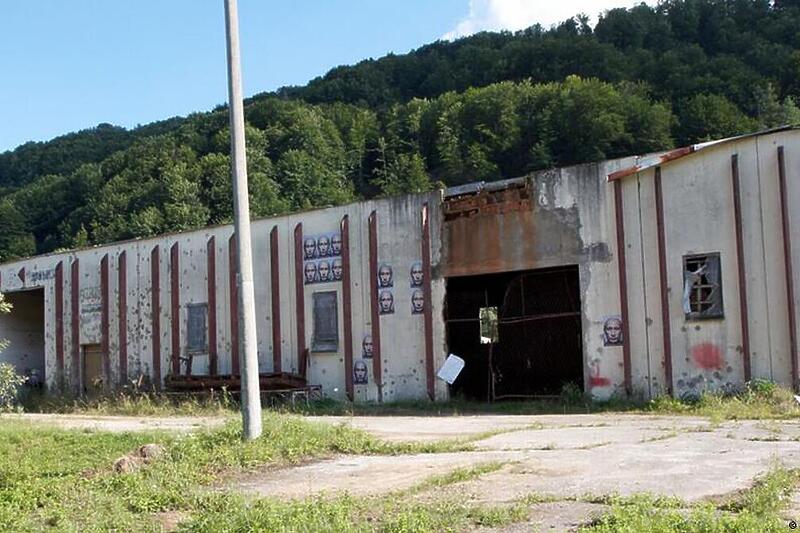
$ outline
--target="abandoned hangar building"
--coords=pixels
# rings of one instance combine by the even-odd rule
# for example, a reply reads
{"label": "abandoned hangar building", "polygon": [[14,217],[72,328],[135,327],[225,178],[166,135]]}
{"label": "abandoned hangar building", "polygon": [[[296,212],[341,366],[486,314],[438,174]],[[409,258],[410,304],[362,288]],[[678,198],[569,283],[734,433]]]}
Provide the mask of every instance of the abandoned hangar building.
{"label": "abandoned hangar building", "polygon": [[[688,396],[707,390],[735,390],[751,379],[762,378],[798,387],[798,308],[800,304],[800,129],[787,127],[653,154],[539,172],[523,178],[461,186],[441,191],[368,201],[253,221],[253,236],[258,336],[259,371],[266,377],[294,376],[297,381],[320,386],[326,396],[365,402],[430,398],[440,400],[455,394],[473,398],[553,395],[570,382],[600,400],[615,394]],[[0,289],[15,307],[11,314],[0,316],[0,338],[11,342],[0,358],[46,383],[50,390],[81,391],[99,383],[107,389],[141,380],[158,388],[236,377],[240,368],[233,226],[228,225],[23,259],[0,265]],[[461,356],[467,364],[452,386],[435,376],[449,353]],[[484,308],[496,308],[496,331],[488,321],[482,331],[479,315]]]}

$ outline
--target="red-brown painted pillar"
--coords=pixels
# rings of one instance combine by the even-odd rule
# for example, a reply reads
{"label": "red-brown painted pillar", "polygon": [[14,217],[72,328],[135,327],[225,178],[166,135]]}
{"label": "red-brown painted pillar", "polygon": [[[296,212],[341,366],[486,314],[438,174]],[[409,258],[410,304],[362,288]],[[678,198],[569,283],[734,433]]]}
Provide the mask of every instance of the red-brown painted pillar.
{"label": "red-brown painted pillar", "polygon": [[281,327],[280,298],[280,275],[279,252],[278,227],[274,226],[270,233],[270,269],[271,291],[271,316],[272,338],[273,362],[273,372],[278,373],[282,371]]}
{"label": "red-brown painted pillar", "polygon": [[108,253],[102,257],[100,267],[101,275],[101,348],[103,360],[102,360],[104,375],[104,383],[106,388],[111,388],[110,350],[109,334],[110,332],[109,309],[110,305],[109,300],[109,264]]}
{"label": "red-brown painted pillar", "polygon": [[784,249],[784,261],[786,282],[788,323],[789,327],[792,387],[796,390],[800,389],[800,353],[798,353],[797,330],[797,318],[795,306],[794,279],[794,269],[793,264],[789,204],[789,192],[787,188],[785,156],[784,147],[780,145],[777,150],[778,159],[779,185],[781,208],[782,230]]}
{"label": "red-brown painted pillar", "polygon": [[160,291],[161,287],[160,282],[160,249],[157,244],[152,248],[150,260],[151,274],[151,325],[152,329],[151,333],[152,347],[152,372],[155,389],[160,389],[162,381],[161,364],[161,314]]}
{"label": "red-brown painted pillar", "polygon": [[294,233],[295,285],[296,331],[298,352],[298,374],[306,376],[306,367],[308,363],[306,359],[306,352],[307,348],[305,334],[305,301],[303,261],[303,226],[301,222],[295,226]]}
{"label": "red-brown painted pillar", "polygon": [[63,262],[59,262],[56,267],[55,272],[55,285],[54,289],[56,324],[55,339],[56,347],[56,370],[57,374],[56,379],[59,387],[63,389],[64,383],[64,303],[63,299],[64,285]]}
{"label": "red-brown painted pillar", "polygon": [[731,170],[732,190],[734,209],[737,263],[739,283],[739,297],[742,339],[742,349],[744,376],[745,382],[751,381],[750,345],[749,338],[749,321],[747,301],[747,286],[743,236],[743,228],[738,158],[738,154],[732,154],[731,159]]}
{"label": "red-brown painted pillar", "polygon": [[218,374],[217,324],[217,309],[216,286],[216,250],[215,237],[211,236],[207,243],[207,291],[208,313],[208,340],[209,362],[209,374],[213,376]]}
{"label": "red-brown painted pillar", "polygon": [[171,326],[171,372],[173,376],[180,376],[180,267],[180,258],[179,245],[176,241],[172,246],[170,250],[170,268]]}
{"label": "red-brown painted pillar", "polygon": [[352,299],[350,249],[349,224],[349,217],[345,214],[340,223],[340,228],[342,243],[342,280],[344,343],[345,383],[347,396],[350,401],[354,400],[353,366],[353,346],[352,323]]}
{"label": "red-brown painted pillar", "polygon": [[435,378],[433,336],[432,293],[432,282],[431,253],[429,208],[426,202],[422,207],[421,216],[422,242],[423,288],[424,302],[424,337],[427,392],[431,401],[435,401]]}
{"label": "red-brown painted pillar", "polygon": [[76,257],[72,262],[71,266],[70,285],[70,308],[71,330],[71,371],[72,385],[75,390],[79,392],[81,388],[80,355],[80,300],[79,261]]}
{"label": "red-brown painted pillar", "polygon": [[626,392],[629,396],[632,391],[632,379],[629,332],[629,318],[627,288],[627,278],[625,244],[624,213],[622,186],[622,180],[616,180],[614,184],[614,195],[616,226],[616,232],[620,304],[621,319],[623,328],[623,354],[624,384]]}
{"label": "red-brown painted pillar", "polygon": [[122,251],[118,257],[118,319],[119,360],[120,378],[121,384],[126,385],[128,377],[127,314],[127,258],[126,251]]}
{"label": "red-brown painted pillar", "polygon": [[382,402],[383,399],[382,360],[383,355],[381,345],[379,303],[378,278],[378,246],[377,215],[376,211],[372,211],[368,220],[369,244],[369,269],[370,275],[369,282],[370,286],[371,334],[373,342],[373,376],[378,389],[378,401]]}
{"label": "red-brown painted pillar", "polygon": [[[668,292],[668,285],[666,255],[666,243],[661,172],[661,166],[655,168],[655,174],[654,179],[655,185],[656,216],[658,240],[658,252],[662,329],[666,386],[665,387],[666,393],[671,395],[673,390],[673,375],[670,314]],[[627,342],[628,338],[622,338]]]}
{"label": "red-brown painted pillar", "polygon": [[231,339],[231,371],[232,375],[240,375],[240,370],[239,335],[240,331],[239,324],[238,288],[237,279],[237,260],[236,237],[234,233],[229,239],[228,245],[229,261],[229,273],[230,317]]}

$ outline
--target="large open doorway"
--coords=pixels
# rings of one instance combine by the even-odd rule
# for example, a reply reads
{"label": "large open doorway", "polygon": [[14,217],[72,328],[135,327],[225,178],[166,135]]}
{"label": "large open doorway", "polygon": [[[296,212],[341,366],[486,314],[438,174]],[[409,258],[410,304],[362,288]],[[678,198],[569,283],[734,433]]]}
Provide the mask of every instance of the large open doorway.
{"label": "large open doorway", "polygon": [[[466,360],[465,368],[451,388],[451,394],[472,399],[502,399],[557,395],[565,385],[571,384],[583,389],[583,363],[580,286],[577,266],[453,278],[447,280],[446,317],[448,350]],[[482,308],[498,308],[497,343],[482,344],[479,315]]]}
{"label": "large open doorway", "polygon": [[45,382],[45,337],[44,314],[44,293],[43,288],[29,291],[9,292],[4,294],[5,299],[12,305],[12,313],[0,315],[0,341],[6,340],[8,344],[0,353],[0,362],[7,362],[12,364],[17,372],[28,377],[28,386],[39,386]]}

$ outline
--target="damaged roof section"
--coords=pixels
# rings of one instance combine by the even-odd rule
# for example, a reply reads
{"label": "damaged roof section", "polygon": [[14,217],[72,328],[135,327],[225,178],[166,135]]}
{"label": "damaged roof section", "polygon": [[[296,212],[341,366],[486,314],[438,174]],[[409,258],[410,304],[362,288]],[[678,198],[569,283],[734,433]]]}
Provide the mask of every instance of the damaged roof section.
{"label": "damaged roof section", "polygon": [[626,177],[670,162],[703,150],[710,147],[761,135],[797,129],[797,126],[787,125],[778,127],[733,137],[695,144],[660,153],[636,157],[637,161],[635,165],[613,172],[607,175],[607,181],[612,182]]}

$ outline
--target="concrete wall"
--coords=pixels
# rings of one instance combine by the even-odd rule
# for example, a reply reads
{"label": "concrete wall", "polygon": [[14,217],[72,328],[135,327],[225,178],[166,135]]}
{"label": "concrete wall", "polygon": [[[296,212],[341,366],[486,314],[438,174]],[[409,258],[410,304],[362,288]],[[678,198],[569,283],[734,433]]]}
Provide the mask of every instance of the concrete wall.
{"label": "concrete wall", "polygon": [[[781,144],[785,150],[791,235],[800,242],[800,133],[795,130],[724,142],[662,165],[662,176],[668,304],[671,329],[673,383],[667,383],[661,305],[660,262],[655,204],[654,167],[621,179],[622,217],[616,220],[614,187],[605,176],[641,161],[634,157],[542,172],[525,178],[531,195],[526,213],[512,215],[523,222],[505,224],[503,217],[486,218],[502,238],[500,266],[475,266],[483,272],[521,270],[578,264],[581,287],[585,382],[587,391],[600,400],[625,391],[624,347],[603,345],[604,319],[621,314],[619,259],[624,250],[629,329],[624,333],[630,356],[631,392],[650,398],[672,388],[677,395],[692,395],[708,389],[739,387],[745,381],[731,178],[731,154],[738,154],[742,201],[743,247],[747,281],[752,375],[788,385],[791,379],[787,301],[776,149]],[[218,374],[232,373],[232,348],[229,244],[233,226],[223,226],[0,264],[0,290],[7,292],[44,288],[44,373],[50,385],[58,383],[61,356],[65,382],[79,385],[80,345],[108,343],[111,383],[122,381],[120,321],[120,255],[125,252],[127,379],[143,376],[158,382],[172,371],[173,338],[183,359],[187,356],[187,305],[209,303],[209,285],[214,290],[217,327]],[[301,223],[303,236],[336,233],[345,214],[350,224],[353,360],[361,358],[361,340],[371,329],[371,287],[368,219],[373,210],[377,216],[377,263],[393,265],[395,313],[380,317],[384,401],[427,396],[424,316],[411,313],[409,267],[422,259],[422,206],[430,206],[432,297],[434,368],[438,369],[447,353],[443,315],[446,275],[466,275],[470,267],[453,263],[454,247],[444,219],[442,192],[358,203],[253,222],[253,235],[259,362],[260,372],[273,371],[270,232],[277,227],[278,240],[281,364],[283,371],[299,372],[294,230]],[[724,319],[686,320],[682,311],[683,255],[718,251],[721,257]],[[338,307],[339,347],[336,352],[311,352],[308,378],[330,397],[345,398],[344,318],[342,282],[302,285],[306,346],[313,346],[313,292],[336,291]],[[353,386],[357,402],[378,399],[374,365],[368,360],[369,384]],[[154,309],[151,255],[157,245],[159,310]],[[800,243],[793,243],[795,301],[800,297]],[[192,374],[210,373],[208,353],[193,355]],[[177,245],[177,307],[172,308],[172,247]],[[108,300],[103,301],[101,261],[108,260]],[[216,273],[209,284],[208,246],[212,236]],[[9,336],[13,319],[0,316],[0,338]],[[447,398],[447,385],[435,379],[435,397]],[[624,224],[624,249],[617,247],[617,223]],[[56,325],[63,324],[63,347],[57,348]],[[61,316],[56,316],[56,291],[63,295]],[[160,320],[160,334],[153,340],[156,313]],[[78,261],[77,288],[72,281],[72,267]],[[109,310],[107,328],[103,330],[103,305]],[[62,265],[61,287],[55,269]]]}
{"label": "concrete wall", "polygon": [[[131,381],[143,376],[158,382],[172,372],[173,323],[177,324],[180,373],[185,371],[188,305],[208,302],[208,242],[213,236],[216,255],[214,284],[216,295],[218,374],[232,373],[232,351],[229,242],[233,232],[232,225],[23,260],[0,266],[0,289],[6,293],[42,287],[45,295],[46,373],[48,385],[58,384],[58,372],[55,325],[58,321],[64,326],[63,373],[66,382],[78,387],[81,349],[75,350],[71,330],[77,322],[79,345],[109,343],[110,383],[122,383],[120,353],[120,254],[125,253],[126,290],[127,374]],[[352,293],[353,359],[361,359],[361,338],[371,329],[368,218],[373,211],[377,214],[378,261],[395,267],[395,313],[380,317],[384,401],[426,396],[426,377],[423,316],[411,313],[410,265],[422,259],[422,206],[427,203],[430,209],[431,257],[433,268],[432,292],[434,363],[437,370],[446,354],[442,320],[445,281],[437,275],[440,258],[439,233],[439,192],[430,194],[371,201],[253,222],[253,237],[259,364],[260,372],[273,371],[270,260],[269,232],[278,227],[282,371],[298,372],[298,354],[294,230],[299,223],[305,236],[339,232],[341,217],[349,216]],[[303,285],[305,309],[305,344],[311,349],[313,334],[313,294],[317,291],[336,291],[338,303],[339,349],[334,352],[310,352],[309,382],[321,385],[326,396],[345,398],[344,343],[344,317],[341,281]],[[378,392],[370,361],[369,384],[354,386],[356,400],[377,400]],[[153,280],[150,256],[158,246],[158,290],[160,310],[152,309]],[[178,307],[172,308],[172,246],[178,246]],[[58,317],[53,302],[57,282],[55,271],[60,263],[64,273],[62,282],[63,308]],[[192,361],[192,374],[209,374],[208,353],[195,354]],[[79,266],[78,287],[75,292],[80,316],[73,320],[73,286],[70,269],[76,260]],[[154,355],[153,339],[154,313],[160,314],[159,351]],[[108,299],[103,301],[102,259],[108,260]],[[10,329],[14,320],[0,317],[0,334]],[[437,398],[446,398],[447,390],[443,383],[435,384]],[[102,318],[104,304],[108,309],[108,324],[104,331]],[[154,356],[160,363],[160,375],[155,374]]]}

